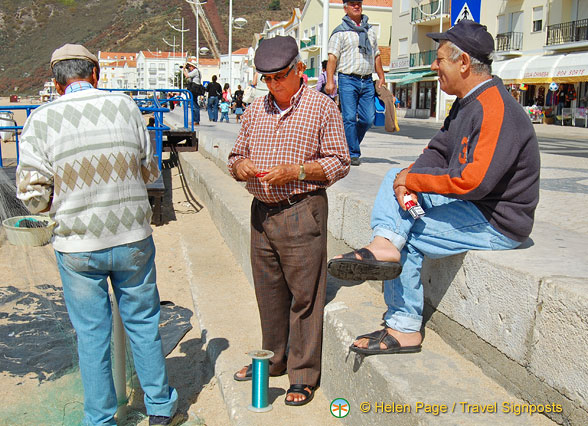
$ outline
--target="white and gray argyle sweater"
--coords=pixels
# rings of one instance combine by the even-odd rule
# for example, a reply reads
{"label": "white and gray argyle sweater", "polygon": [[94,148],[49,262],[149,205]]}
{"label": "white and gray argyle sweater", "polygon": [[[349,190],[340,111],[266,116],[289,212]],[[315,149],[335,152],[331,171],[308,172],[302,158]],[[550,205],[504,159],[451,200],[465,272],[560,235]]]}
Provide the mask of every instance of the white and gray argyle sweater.
{"label": "white and gray argyle sweater", "polygon": [[19,148],[20,160],[17,170],[17,196],[33,214],[42,211],[51,204],[49,215],[56,223],[52,244],[55,250],[63,252],[77,252],[94,251],[142,240],[152,234],[150,223],[152,213],[145,184],[153,182],[158,178],[159,172],[145,123],[140,111],[131,98],[123,94],[114,94],[93,89],[67,94],[34,110],[25,123]]}

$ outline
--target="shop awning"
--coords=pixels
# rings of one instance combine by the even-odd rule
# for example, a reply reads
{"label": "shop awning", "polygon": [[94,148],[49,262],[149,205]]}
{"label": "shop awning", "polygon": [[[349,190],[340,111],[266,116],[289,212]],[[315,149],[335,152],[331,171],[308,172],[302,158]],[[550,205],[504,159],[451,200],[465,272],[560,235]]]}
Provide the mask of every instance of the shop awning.
{"label": "shop awning", "polygon": [[434,71],[428,70],[425,70],[421,71],[414,71],[407,74],[407,75],[397,82],[397,85],[404,85],[413,83],[419,81],[425,77],[434,75],[438,74]]}
{"label": "shop awning", "polygon": [[555,66],[553,74],[553,81],[560,83],[571,83],[583,81],[588,81],[588,52],[584,52],[580,53],[571,53],[563,56],[559,62]]}
{"label": "shop awning", "polygon": [[409,73],[403,72],[405,73],[389,73],[385,75],[385,81],[391,83],[397,83]]}
{"label": "shop awning", "polygon": [[554,71],[556,65],[560,62],[564,55],[551,55],[547,56],[536,56],[532,57],[527,64],[523,77],[523,83],[536,84],[549,83],[553,81]]}
{"label": "shop awning", "polygon": [[558,83],[573,83],[583,81],[588,81],[588,52],[581,52],[562,55],[544,55],[524,56],[509,60],[494,62],[493,67],[493,73],[501,78],[505,84],[518,84],[522,83],[533,84],[546,84],[554,81]]}
{"label": "shop awning", "polygon": [[505,84],[517,84],[523,82],[523,75],[528,63],[534,56],[522,56],[524,57],[519,57],[509,60],[494,62],[492,65],[493,73],[501,78]]}

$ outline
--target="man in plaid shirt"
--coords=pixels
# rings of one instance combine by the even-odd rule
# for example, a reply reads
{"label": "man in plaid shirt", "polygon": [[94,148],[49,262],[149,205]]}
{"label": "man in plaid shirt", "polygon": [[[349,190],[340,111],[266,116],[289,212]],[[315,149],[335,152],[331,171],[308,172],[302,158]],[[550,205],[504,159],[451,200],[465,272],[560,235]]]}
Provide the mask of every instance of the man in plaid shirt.
{"label": "man in plaid shirt", "polygon": [[[293,37],[278,37],[264,41],[256,51],[254,63],[270,91],[268,95],[256,99],[245,111],[237,141],[229,156],[228,168],[235,179],[246,182],[246,188],[254,197],[251,209],[251,263],[262,328],[263,348],[275,354],[270,360],[269,375],[274,376],[288,373],[291,385],[285,400],[286,405],[304,405],[312,400],[320,375],[323,314],[326,291],[326,255],[328,202],[325,188],[348,174],[350,159],[340,114],[335,104],[326,96],[301,84],[305,67],[299,56],[297,44]],[[251,380],[252,373],[250,365],[235,373],[234,379],[240,381]]]}

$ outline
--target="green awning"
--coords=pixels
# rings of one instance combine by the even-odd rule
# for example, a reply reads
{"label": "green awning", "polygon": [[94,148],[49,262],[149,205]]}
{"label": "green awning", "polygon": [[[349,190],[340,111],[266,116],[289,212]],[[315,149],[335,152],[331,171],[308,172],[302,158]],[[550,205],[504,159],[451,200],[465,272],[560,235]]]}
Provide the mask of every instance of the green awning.
{"label": "green awning", "polygon": [[402,78],[406,77],[409,73],[405,73],[389,73],[385,75],[385,81],[388,83],[398,83]]}
{"label": "green awning", "polygon": [[413,83],[419,81],[425,77],[434,75],[438,74],[434,71],[429,70],[426,70],[422,71],[416,71],[409,73],[399,81],[398,80],[397,85],[404,85]]}

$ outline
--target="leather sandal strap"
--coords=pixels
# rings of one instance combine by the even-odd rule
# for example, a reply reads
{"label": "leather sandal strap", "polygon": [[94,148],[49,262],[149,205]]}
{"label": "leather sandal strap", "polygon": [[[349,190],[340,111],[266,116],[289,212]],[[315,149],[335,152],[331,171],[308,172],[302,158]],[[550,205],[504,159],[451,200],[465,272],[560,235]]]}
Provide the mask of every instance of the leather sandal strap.
{"label": "leather sandal strap", "polygon": [[288,394],[292,393],[296,393],[301,394],[307,398],[310,396],[310,391],[309,393],[306,389],[307,387],[312,390],[313,388],[312,386],[303,384],[292,384],[288,390],[287,392]]}

